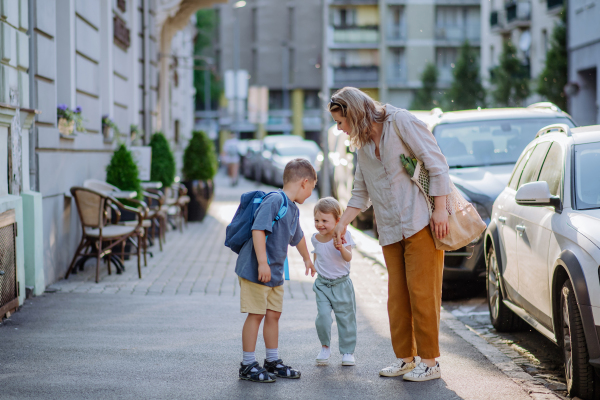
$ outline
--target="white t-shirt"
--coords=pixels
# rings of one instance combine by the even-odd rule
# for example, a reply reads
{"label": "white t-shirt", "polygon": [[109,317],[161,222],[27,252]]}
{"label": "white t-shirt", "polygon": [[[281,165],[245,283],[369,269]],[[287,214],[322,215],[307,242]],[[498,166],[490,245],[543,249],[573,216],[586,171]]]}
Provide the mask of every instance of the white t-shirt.
{"label": "white t-shirt", "polygon": [[[317,255],[314,265],[319,275],[327,279],[335,280],[350,273],[350,262],[346,262],[343,258],[339,250],[336,249],[333,242],[333,239],[326,243],[319,242],[316,238],[316,233],[310,238],[314,248],[313,252]],[[344,247],[350,246],[354,247],[356,246],[349,231],[346,231],[345,237],[346,241]]]}

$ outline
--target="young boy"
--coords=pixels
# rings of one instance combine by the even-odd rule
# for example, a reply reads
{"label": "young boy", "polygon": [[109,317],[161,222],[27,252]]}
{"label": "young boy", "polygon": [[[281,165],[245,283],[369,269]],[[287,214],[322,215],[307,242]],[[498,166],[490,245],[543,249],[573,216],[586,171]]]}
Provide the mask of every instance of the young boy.
{"label": "young boy", "polygon": [[[282,311],[284,274],[284,263],[287,256],[288,245],[296,246],[304,261],[307,276],[310,271],[314,277],[315,271],[299,221],[299,210],[295,203],[302,204],[311,195],[317,180],[316,173],[310,162],[304,159],[294,159],[286,165],[283,177],[283,193],[288,199],[288,211],[282,218],[273,223],[282,205],[283,199],[280,194],[272,194],[265,197],[255,214],[255,219],[252,226],[252,239],[245,243],[240,252],[236,265],[236,272],[239,277],[241,312],[248,313],[242,332],[243,358],[239,372],[239,378],[257,382],[274,382],[276,377],[296,379],[301,377],[300,372],[284,364],[278,354],[278,323]],[[266,359],[262,368],[256,360],[255,350],[259,327],[264,317],[263,335],[266,348]]]}

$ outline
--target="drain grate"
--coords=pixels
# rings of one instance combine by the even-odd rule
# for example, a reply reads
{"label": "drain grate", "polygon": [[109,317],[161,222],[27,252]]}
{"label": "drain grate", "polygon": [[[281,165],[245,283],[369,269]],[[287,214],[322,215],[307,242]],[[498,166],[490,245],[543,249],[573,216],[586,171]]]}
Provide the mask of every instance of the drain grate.
{"label": "drain grate", "polygon": [[10,311],[18,307],[18,293],[16,263],[15,242],[15,226],[14,211],[13,210],[0,214],[0,318],[4,317],[7,311]]}

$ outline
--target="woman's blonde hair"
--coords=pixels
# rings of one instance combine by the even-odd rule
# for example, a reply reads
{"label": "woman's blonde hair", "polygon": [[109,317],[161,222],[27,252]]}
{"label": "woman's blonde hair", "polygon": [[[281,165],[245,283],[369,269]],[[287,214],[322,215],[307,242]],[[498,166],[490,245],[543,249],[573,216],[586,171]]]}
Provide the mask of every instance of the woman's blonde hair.
{"label": "woman's blonde hair", "polygon": [[319,212],[323,214],[329,214],[333,215],[336,221],[340,218],[343,212],[342,208],[339,202],[335,198],[331,197],[326,197],[319,200],[316,204],[314,210],[314,214],[316,217],[316,213]]}
{"label": "woman's blonde hair", "polygon": [[341,112],[342,116],[346,118],[351,130],[349,133],[351,145],[359,149],[371,141],[371,134],[374,124],[383,122],[387,119],[387,114],[381,103],[374,100],[368,95],[357,88],[351,87],[345,87],[334,93],[328,106],[329,112]]}

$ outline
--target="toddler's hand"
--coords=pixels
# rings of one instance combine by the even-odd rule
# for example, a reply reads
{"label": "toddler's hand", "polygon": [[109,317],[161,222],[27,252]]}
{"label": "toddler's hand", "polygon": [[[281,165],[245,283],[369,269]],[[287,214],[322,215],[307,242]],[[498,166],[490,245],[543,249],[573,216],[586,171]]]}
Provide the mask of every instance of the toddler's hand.
{"label": "toddler's hand", "polygon": [[310,270],[311,274],[311,277],[315,277],[314,276],[316,272],[313,262],[309,259],[308,259],[304,261],[306,270],[305,273],[306,276],[308,276]]}
{"label": "toddler's hand", "polygon": [[341,252],[344,247],[345,242],[345,238],[343,236],[342,241],[342,242],[335,240],[334,241],[334,246],[337,250]]}
{"label": "toddler's hand", "polygon": [[259,264],[258,269],[258,280],[261,282],[266,283],[270,281],[271,279],[271,270],[268,264]]}

